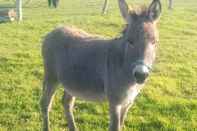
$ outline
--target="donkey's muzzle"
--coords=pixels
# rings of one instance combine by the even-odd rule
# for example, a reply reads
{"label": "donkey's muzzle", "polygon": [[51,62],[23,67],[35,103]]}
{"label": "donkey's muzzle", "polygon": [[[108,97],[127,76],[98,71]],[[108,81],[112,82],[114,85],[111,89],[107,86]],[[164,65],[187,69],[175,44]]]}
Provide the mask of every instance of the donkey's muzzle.
{"label": "donkey's muzzle", "polygon": [[149,70],[147,66],[143,65],[137,65],[134,69],[134,70],[133,74],[135,79],[138,84],[143,84],[148,76],[149,76]]}

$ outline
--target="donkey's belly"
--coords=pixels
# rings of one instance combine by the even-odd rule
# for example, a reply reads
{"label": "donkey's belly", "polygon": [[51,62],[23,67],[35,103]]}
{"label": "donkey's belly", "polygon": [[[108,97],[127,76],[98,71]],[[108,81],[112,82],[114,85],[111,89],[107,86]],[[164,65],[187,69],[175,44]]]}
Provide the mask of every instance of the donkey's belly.
{"label": "donkey's belly", "polygon": [[[71,95],[84,100],[91,101],[104,101],[106,99],[106,95],[105,95],[104,91],[100,91],[86,90],[78,90],[76,89],[77,87],[75,87],[73,88],[72,87],[64,89]],[[78,87],[78,88],[80,88],[82,87]]]}
{"label": "donkey's belly", "polygon": [[66,91],[71,95],[77,97],[87,100],[94,101],[101,101],[105,99],[104,84],[104,83],[101,77],[101,74],[97,73],[95,70],[91,70],[90,68],[79,69],[81,68],[76,68],[74,69],[70,69],[63,73],[62,82]]}

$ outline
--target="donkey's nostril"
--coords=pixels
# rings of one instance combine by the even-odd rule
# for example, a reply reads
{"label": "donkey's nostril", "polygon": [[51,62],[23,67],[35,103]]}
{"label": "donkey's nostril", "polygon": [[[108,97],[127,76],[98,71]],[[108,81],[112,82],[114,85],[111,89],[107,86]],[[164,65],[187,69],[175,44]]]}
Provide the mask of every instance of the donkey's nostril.
{"label": "donkey's nostril", "polygon": [[148,76],[149,75],[148,72],[140,72],[136,71],[134,74],[134,76],[136,80],[136,82],[140,84],[144,83],[145,80]]}

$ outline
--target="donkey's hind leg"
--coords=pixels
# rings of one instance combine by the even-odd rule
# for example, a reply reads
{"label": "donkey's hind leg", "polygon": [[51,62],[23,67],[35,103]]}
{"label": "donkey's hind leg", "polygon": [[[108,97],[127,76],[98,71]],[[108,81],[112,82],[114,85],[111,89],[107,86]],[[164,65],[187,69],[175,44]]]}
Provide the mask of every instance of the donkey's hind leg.
{"label": "donkey's hind leg", "polygon": [[55,88],[56,82],[53,80],[52,80],[45,78],[45,79],[43,83],[43,88],[42,97],[40,102],[41,106],[42,117],[43,121],[43,131],[48,131],[50,130],[49,125],[49,113],[51,106],[52,100],[56,87]]}
{"label": "donkey's hind leg", "polygon": [[75,99],[76,98],[70,95],[65,91],[64,92],[63,98],[62,101],[63,99],[63,104],[65,112],[65,115],[67,120],[69,131],[75,131],[77,130],[76,127],[73,114],[73,110]]}

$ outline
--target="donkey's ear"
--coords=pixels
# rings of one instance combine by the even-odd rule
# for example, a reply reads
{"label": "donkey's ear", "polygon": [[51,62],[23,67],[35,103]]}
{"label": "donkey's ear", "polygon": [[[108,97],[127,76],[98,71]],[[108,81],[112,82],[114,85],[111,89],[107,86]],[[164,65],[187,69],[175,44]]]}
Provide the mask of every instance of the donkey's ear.
{"label": "donkey's ear", "polygon": [[149,20],[154,21],[158,19],[161,13],[162,8],[160,0],[153,0],[148,9],[148,16]]}
{"label": "donkey's ear", "polygon": [[128,24],[129,21],[129,9],[127,4],[125,0],[118,0],[119,4],[119,8],[122,16]]}

